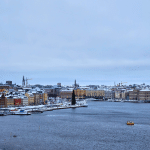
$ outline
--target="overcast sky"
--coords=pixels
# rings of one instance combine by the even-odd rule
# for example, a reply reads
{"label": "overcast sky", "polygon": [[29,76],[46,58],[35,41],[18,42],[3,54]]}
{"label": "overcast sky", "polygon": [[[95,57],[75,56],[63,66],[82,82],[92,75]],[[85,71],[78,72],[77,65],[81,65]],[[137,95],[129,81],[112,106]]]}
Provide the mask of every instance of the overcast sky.
{"label": "overcast sky", "polygon": [[7,79],[12,81],[17,84],[21,84],[22,76],[34,79],[28,82],[31,84],[56,84],[60,82],[64,85],[72,85],[75,79],[81,85],[95,84],[99,85],[103,84],[110,85],[121,82],[129,82],[126,84],[141,83],[150,84],[150,8],[149,10],[150,0],[66,0],[1,0],[0,4],[0,82],[5,83]]}

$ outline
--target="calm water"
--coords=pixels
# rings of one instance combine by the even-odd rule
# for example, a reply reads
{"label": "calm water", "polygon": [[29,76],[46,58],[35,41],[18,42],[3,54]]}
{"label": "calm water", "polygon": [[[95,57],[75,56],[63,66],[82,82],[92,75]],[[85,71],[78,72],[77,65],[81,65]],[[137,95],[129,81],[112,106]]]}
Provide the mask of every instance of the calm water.
{"label": "calm water", "polygon": [[[72,150],[81,149],[89,150],[96,149],[94,150],[106,149],[111,150],[109,149],[120,150],[120,149],[127,150],[131,149],[138,150],[150,150],[150,104],[136,103],[102,102],[88,102],[89,106],[86,108],[66,109],[62,110],[57,110],[46,112],[39,114],[33,114],[29,116],[0,116],[0,149],[16,150],[21,149],[26,150],[33,149],[37,150],[52,149]],[[126,123],[128,120],[136,122],[134,126],[127,126]],[[13,137],[13,135],[17,135],[17,137]]]}

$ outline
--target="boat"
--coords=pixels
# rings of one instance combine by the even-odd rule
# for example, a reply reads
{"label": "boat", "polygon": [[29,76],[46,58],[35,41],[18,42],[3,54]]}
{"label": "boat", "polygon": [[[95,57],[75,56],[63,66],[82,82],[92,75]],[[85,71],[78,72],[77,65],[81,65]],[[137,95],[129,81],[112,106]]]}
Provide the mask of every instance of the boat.
{"label": "boat", "polygon": [[0,111],[0,116],[6,116],[5,112],[4,111]]}
{"label": "boat", "polygon": [[29,109],[28,112],[29,113],[43,113],[43,111],[39,109],[35,109],[37,108],[33,109]]}
{"label": "boat", "polygon": [[126,102],[135,103],[139,103],[141,101],[137,100],[125,100],[122,102]]}
{"label": "boat", "polygon": [[121,102],[121,99],[115,99],[114,102]]}
{"label": "boat", "polygon": [[89,98],[85,100],[89,101],[97,101],[97,99],[93,98]]}
{"label": "boat", "polygon": [[110,102],[114,102],[114,99],[109,99],[106,101]]}
{"label": "boat", "polygon": [[21,109],[17,111],[13,111],[12,114],[13,115],[30,115],[32,114],[27,111],[23,109]]}
{"label": "boat", "polygon": [[127,125],[134,125],[134,122],[130,121],[127,121]]}

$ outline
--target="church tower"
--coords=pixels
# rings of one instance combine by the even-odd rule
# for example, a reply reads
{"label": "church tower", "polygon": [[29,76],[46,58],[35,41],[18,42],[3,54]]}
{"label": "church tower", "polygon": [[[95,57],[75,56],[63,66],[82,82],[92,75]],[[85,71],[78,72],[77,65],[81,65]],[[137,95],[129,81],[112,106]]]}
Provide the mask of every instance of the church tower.
{"label": "church tower", "polygon": [[73,85],[74,89],[75,88],[79,87],[79,84],[76,83],[76,78]]}
{"label": "church tower", "polygon": [[23,75],[22,84],[23,88],[25,85],[25,80]]}

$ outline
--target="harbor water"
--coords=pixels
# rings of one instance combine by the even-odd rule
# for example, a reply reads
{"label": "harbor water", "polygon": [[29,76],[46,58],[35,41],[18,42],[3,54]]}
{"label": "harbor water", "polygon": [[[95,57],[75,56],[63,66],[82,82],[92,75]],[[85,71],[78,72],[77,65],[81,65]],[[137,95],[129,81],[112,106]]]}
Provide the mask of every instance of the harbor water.
{"label": "harbor water", "polygon": [[[146,150],[150,149],[150,103],[132,103],[114,102],[110,102],[88,101],[88,107],[74,108],[56,110],[39,113],[26,116],[11,115],[5,116],[0,116],[0,149],[3,150],[46,150],[50,149],[55,150],[59,149],[64,150],[79,150],[83,149],[88,150],[113,150],[111,149],[118,150],[142,150]],[[132,121],[135,123],[134,126],[130,126],[126,125],[126,121]]]}

